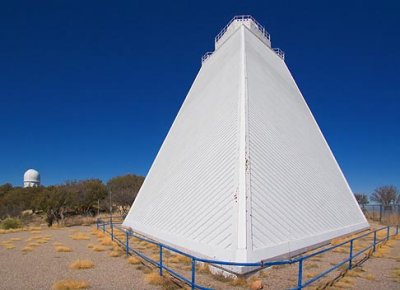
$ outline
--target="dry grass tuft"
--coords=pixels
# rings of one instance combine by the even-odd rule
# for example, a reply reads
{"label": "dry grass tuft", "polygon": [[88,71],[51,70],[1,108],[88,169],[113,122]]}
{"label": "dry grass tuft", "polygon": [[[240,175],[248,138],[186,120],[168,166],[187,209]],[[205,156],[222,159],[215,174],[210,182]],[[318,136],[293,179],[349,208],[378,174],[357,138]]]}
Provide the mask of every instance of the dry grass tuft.
{"label": "dry grass tuft", "polygon": [[246,287],[248,284],[247,280],[243,278],[236,278],[229,282],[229,284],[233,286],[237,286]]}
{"label": "dry grass tuft", "polygon": [[19,238],[15,237],[16,238],[11,238],[10,241],[20,241],[23,239]]}
{"label": "dry grass tuft", "polygon": [[104,246],[111,246],[113,245],[113,241],[110,239],[112,238],[106,237],[99,239],[100,244]]}
{"label": "dry grass tuft", "polygon": [[142,240],[138,242],[139,247],[146,249],[153,250],[157,249],[160,247],[152,243],[150,243]]}
{"label": "dry grass tuft", "polygon": [[309,279],[314,277],[318,274],[313,272],[309,272],[305,274],[306,278],[310,278]]}
{"label": "dry grass tuft", "polygon": [[313,256],[315,257],[311,257],[309,260],[313,262],[321,262],[322,261],[322,257],[320,256]]}
{"label": "dry grass tuft", "polygon": [[63,246],[63,243],[59,242],[54,242],[53,245],[56,246]]}
{"label": "dry grass tuft", "polygon": [[20,232],[24,230],[23,228],[17,228],[13,229],[0,229],[0,234],[4,234],[13,233]]}
{"label": "dry grass tuft", "polygon": [[348,271],[346,274],[347,277],[363,277],[363,275],[365,272],[363,269],[359,268],[355,268],[353,269]]}
{"label": "dry grass tuft", "polygon": [[[166,261],[169,263],[178,263],[187,264],[185,265],[191,264],[191,259],[188,257],[181,255],[171,255],[171,257]],[[155,260],[158,260],[159,258],[154,256]]]}
{"label": "dry grass tuft", "polygon": [[331,241],[331,245],[335,246],[336,245],[340,244],[346,241],[346,238],[336,238],[338,239],[334,239]]}
{"label": "dry grass tuft", "polygon": [[396,243],[396,241],[394,240],[390,240],[386,242],[385,245],[385,246],[389,247],[393,247]]}
{"label": "dry grass tuft", "polygon": [[349,253],[349,249],[347,248],[341,247],[337,247],[339,248],[335,248],[333,251],[333,252],[338,253],[343,253],[347,254]]}
{"label": "dry grass tuft", "polygon": [[23,254],[24,253],[27,253],[32,251],[34,249],[32,247],[26,246],[22,249]]}
{"label": "dry grass tuft", "polygon": [[318,264],[313,263],[311,264],[306,264],[304,268],[307,270],[312,269],[319,268]]}
{"label": "dry grass tuft", "polygon": [[74,280],[68,279],[70,280],[63,280],[55,282],[52,287],[53,290],[67,290],[82,289],[86,289],[90,287],[89,283],[87,281],[83,280]]}
{"label": "dry grass tuft", "polygon": [[124,253],[120,250],[114,250],[110,252],[109,255],[111,257],[119,257],[123,255]]}
{"label": "dry grass tuft", "polygon": [[69,236],[74,240],[90,240],[90,236],[85,233],[81,232],[76,232]]}
{"label": "dry grass tuft", "polygon": [[[207,274],[211,273],[210,270],[209,265],[205,263],[201,263],[196,267],[196,271],[200,272],[198,273],[203,273]],[[261,274],[261,271],[260,272]]]}
{"label": "dry grass tuft", "polygon": [[368,274],[362,277],[361,278],[371,281],[374,281],[375,279],[375,278],[372,274]]}
{"label": "dry grass tuft", "polygon": [[56,252],[72,252],[72,249],[63,245],[59,245],[61,246],[56,246],[55,248]]}
{"label": "dry grass tuft", "polygon": [[133,256],[128,258],[128,263],[135,265],[142,263],[140,262],[142,261],[138,258]]}
{"label": "dry grass tuft", "polygon": [[88,260],[82,260],[78,259],[70,264],[69,268],[72,269],[89,269],[94,267],[94,263],[92,261]]}
{"label": "dry grass tuft", "polygon": [[391,274],[392,278],[396,281],[400,282],[400,268],[397,268],[393,270]]}
{"label": "dry grass tuft", "polygon": [[149,284],[156,285],[162,285],[164,284],[164,280],[162,276],[155,272],[151,272],[148,274],[146,274],[145,279]]}
{"label": "dry grass tuft", "polygon": [[99,238],[103,238],[107,236],[102,232],[100,231],[96,231],[96,236]]}
{"label": "dry grass tuft", "polygon": [[29,232],[32,234],[39,234],[43,233],[39,230],[34,230]]}
{"label": "dry grass tuft", "polygon": [[31,242],[30,244],[29,242],[27,246],[30,247],[38,247],[40,244],[36,242]]}
{"label": "dry grass tuft", "polygon": [[4,245],[5,249],[10,250],[15,248],[15,245],[11,244],[6,244]]}
{"label": "dry grass tuft", "polygon": [[92,249],[95,245],[91,243],[90,243],[86,246],[90,249]]}
{"label": "dry grass tuft", "polygon": [[100,245],[94,245],[94,247],[92,249],[93,251],[98,252],[102,252],[106,250],[106,248],[104,246]]}
{"label": "dry grass tuft", "polygon": [[376,251],[373,256],[377,258],[381,258],[385,256],[389,253],[390,249],[387,247],[383,245],[384,246],[378,246],[376,250]]}

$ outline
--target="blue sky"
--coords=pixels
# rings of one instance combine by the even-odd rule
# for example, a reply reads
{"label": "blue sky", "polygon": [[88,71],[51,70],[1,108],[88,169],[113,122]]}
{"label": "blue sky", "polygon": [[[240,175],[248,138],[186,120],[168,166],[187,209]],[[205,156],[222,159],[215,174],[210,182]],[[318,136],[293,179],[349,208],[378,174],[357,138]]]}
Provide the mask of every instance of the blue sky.
{"label": "blue sky", "polygon": [[8,182],[21,186],[23,172],[30,167],[41,171],[43,185],[57,184],[70,180],[96,177],[106,181],[111,177],[127,173],[146,174],[199,68],[202,54],[213,49],[214,37],[234,15],[251,14],[271,32],[273,46],[282,48],[286,53],[286,62],[319,124],[353,190],[369,193],[377,186],[388,184],[400,185],[400,138],[399,134],[400,114],[400,5],[393,1],[166,1],[159,2],[118,1],[1,1],[0,10],[0,184]]}

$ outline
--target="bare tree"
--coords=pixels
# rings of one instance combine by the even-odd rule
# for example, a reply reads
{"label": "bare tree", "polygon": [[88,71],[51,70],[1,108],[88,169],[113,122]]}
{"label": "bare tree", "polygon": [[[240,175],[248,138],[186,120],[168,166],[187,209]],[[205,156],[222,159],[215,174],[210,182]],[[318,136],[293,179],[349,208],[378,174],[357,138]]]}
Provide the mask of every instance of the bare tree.
{"label": "bare tree", "polygon": [[398,190],[395,186],[391,185],[387,185],[389,186],[383,186],[375,189],[371,196],[371,200],[378,202],[383,205],[386,206],[393,204],[398,200],[398,196],[399,196]]}
{"label": "bare tree", "polygon": [[364,206],[365,205],[369,203],[369,200],[367,195],[362,193],[356,193],[354,194],[356,199],[359,204]]}

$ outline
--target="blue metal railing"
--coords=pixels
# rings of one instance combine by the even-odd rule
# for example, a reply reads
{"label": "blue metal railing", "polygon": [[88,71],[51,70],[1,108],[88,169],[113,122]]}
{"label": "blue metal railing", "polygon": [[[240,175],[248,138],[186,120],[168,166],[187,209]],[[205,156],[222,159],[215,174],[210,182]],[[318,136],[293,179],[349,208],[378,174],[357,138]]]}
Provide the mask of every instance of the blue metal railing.
{"label": "blue metal railing", "polygon": [[[357,257],[369,250],[376,251],[376,246],[384,242],[389,240],[391,236],[399,235],[399,225],[383,227],[357,236],[340,243],[306,255],[293,258],[293,259],[268,262],[263,261],[251,263],[243,263],[211,260],[193,256],[172,247],[147,238],[125,229],[120,226],[123,223],[117,222],[113,222],[111,217],[109,222],[98,219],[96,222],[97,229],[109,234],[112,240],[116,242],[124,248],[127,256],[133,253],[150,263],[159,268],[159,275],[162,276],[164,270],[173,276],[188,284],[193,289],[212,289],[196,284],[196,263],[200,262],[208,264],[226,266],[259,267],[261,269],[272,266],[285,265],[298,263],[297,280],[297,285],[294,289],[301,289],[311,284],[347,263],[350,271],[353,267],[353,260]],[[331,267],[306,281],[303,281],[303,270],[304,262],[309,259],[343,246],[349,244],[349,256]],[[191,261],[191,275],[190,279],[178,273],[163,263],[163,249],[188,257]],[[152,244],[159,248],[159,261],[153,260],[137,250],[130,247],[129,240],[130,236]],[[369,245],[355,253],[354,241],[373,235],[373,240],[371,245]],[[114,228],[125,233],[125,242],[114,235]],[[377,240],[377,232],[386,231],[385,238]],[[395,232],[390,234],[391,229]],[[109,225],[109,230],[106,229]]]}

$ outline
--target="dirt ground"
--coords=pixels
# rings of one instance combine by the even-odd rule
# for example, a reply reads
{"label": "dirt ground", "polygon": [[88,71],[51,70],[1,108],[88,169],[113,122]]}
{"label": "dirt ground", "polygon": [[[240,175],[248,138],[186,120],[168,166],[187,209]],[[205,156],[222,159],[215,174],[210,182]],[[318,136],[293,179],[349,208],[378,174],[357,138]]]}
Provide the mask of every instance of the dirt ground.
{"label": "dirt ground", "polygon": [[[105,236],[93,227],[78,226],[69,228],[49,229],[44,227],[13,233],[0,234],[0,289],[51,289],[57,281],[69,279],[86,281],[91,289],[173,289],[188,288],[184,284],[171,282],[171,279],[163,279],[158,276],[158,270],[148,264],[136,259],[130,260],[135,264],[130,264],[123,251],[117,247]],[[400,240],[393,239],[362,264],[346,274],[332,286],[326,287],[330,289],[400,289]],[[263,289],[283,289],[294,287],[297,282],[297,265],[287,265],[261,271],[248,278],[232,280],[219,276],[211,275],[206,267],[197,266],[197,281],[200,285],[217,289],[248,289],[253,284],[262,282]],[[348,256],[348,250],[345,246],[313,258],[304,264],[304,282]],[[186,277],[190,277],[190,261],[184,257],[165,252],[163,263]],[[131,246],[145,253],[154,259],[158,259],[158,248],[150,244],[131,238],[129,242]],[[321,288],[330,282],[341,273],[345,272],[346,265],[337,271],[310,285],[309,289]],[[92,261],[95,267],[88,269],[71,269],[70,264],[79,259]],[[359,249],[372,242],[372,238],[368,237],[354,246]],[[57,252],[56,247],[69,248],[69,252]],[[125,236],[120,232],[115,233],[122,240]],[[338,243],[343,240],[339,240],[332,243]],[[386,234],[382,232],[381,237]]]}

